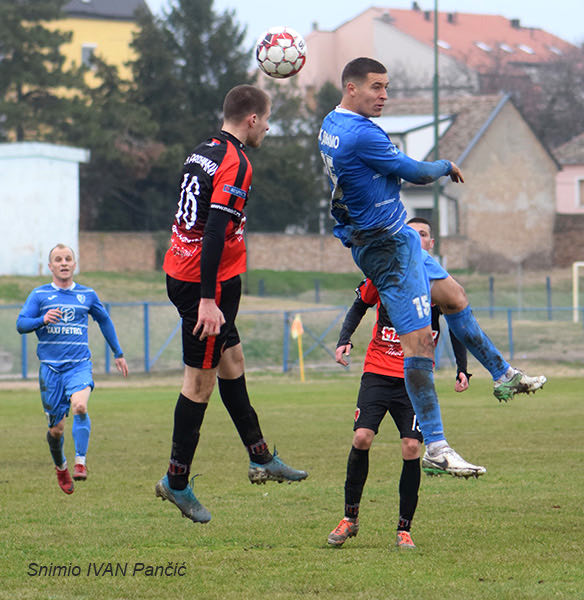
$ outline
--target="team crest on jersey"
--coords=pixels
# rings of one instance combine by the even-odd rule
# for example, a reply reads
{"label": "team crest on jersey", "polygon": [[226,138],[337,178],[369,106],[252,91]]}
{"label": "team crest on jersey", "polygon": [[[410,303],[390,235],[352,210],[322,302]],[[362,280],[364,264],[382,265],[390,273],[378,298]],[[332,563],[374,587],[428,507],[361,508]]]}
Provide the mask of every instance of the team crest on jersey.
{"label": "team crest on jersey", "polygon": [[356,423],[359,418],[360,414],[360,408],[356,408],[355,413],[354,420]]}
{"label": "team crest on jersey", "polygon": [[74,308],[70,307],[62,307],[61,310],[62,314],[61,319],[64,323],[67,323],[73,321],[75,317],[75,312]]}
{"label": "team crest on jersey", "polygon": [[77,294],[76,297],[79,302],[79,303],[84,304],[86,296],[82,294]]}

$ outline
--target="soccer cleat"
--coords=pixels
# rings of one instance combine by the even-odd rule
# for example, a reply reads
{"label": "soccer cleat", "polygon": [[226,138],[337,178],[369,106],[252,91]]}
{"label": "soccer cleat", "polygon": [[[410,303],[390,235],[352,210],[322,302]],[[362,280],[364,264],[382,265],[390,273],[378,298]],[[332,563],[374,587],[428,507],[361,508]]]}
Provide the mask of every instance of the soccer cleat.
{"label": "soccer cleat", "polygon": [[495,381],[493,393],[498,400],[506,402],[511,399],[518,393],[535,393],[536,390],[541,389],[548,379],[544,376],[531,377],[515,369],[515,373],[509,381],[504,382],[500,380]]}
{"label": "soccer cleat", "polygon": [[401,531],[397,531],[396,540],[396,545],[398,548],[411,549],[416,548],[414,543],[409,532],[400,530]]}
{"label": "soccer cleat", "polygon": [[211,514],[197,499],[193,493],[192,486],[193,477],[190,484],[183,490],[172,489],[169,484],[168,475],[165,475],[162,479],[158,481],[155,487],[155,491],[156,497],[161,497],[163,501],[168,500],[176,505],[179,509],[184,517],[191,519],[193,522],[208,523],[211,519]]}
{"label": "soccer cleat", "polygon": [[476,478],[486,473],[486,468],[482,466],[477,466],[467,462],[450,447],[446,446],[438,451],[440,452],[435,456],[429,456],[427,449],[422,460],[422,467],[425,473],[431,476],[435,475],[450,474],[457,477],[463,477],[467,478],[472,476]]}
{"label": "soccer cleat", "polygon": [[74,491],[74,484],[68,469],[66,466],[63,470],[56,468],[55,466],[59,487],[67,494],[72,494]]}
{"label": "soccer cleat", "polygon": [[260,464],[250,461],[248,473],[249,480],[253,484],[263,484],[269,480],[281,483],[285,481],[289,483],[293,481],[300,481],[309,477],[306,471],[295,469],[285,464],[279,457],[276,450],[275,450],[271,461],[265,464]]}
{"label": "soccer cleat", "polygon": [[77,462],[74,466],[73,479],[76,480],[86,480],[87,478],[87,469],[85,465],[78,463]]}
{"label": "soccer cleat", "polygon": [[339,524],[329,535],[327,540],[329,545],[340,547],[348,538],[357,536],[359,528],[358,519],[352,520],[344,517]]}

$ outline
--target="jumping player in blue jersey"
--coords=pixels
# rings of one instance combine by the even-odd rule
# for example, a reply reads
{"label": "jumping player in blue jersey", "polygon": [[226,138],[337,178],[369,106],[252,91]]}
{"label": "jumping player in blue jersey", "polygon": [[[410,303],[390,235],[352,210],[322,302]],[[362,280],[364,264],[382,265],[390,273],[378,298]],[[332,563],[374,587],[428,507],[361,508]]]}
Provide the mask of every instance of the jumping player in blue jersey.
{"label": "jumping player in blue jersey", "polygon": [[88,341],[88,314],[97,322],[114,355],[116,367],[124,377],[128,375],[128,367],[118,340],[112,320],[93,289],[73,282],[73,276],[76,265],[73,249],[58,243],[49,254],[49,268],[52,274],[52,283],[35,288],[28,297],[17,319],[17,331],[22,334],[34,331],[38,337],[37,354],[40,361],[39,378],[42,402],[48,421],[47,441],[55,466],[59,485],[66,494],[73,494],[74,487],[63,450],[65,418],[72,406],[73,416],[72,434],[76,453],[73,476],[75,480],[87,480],[86,455],[89,441],[91,424],[87,409],[88,400],[93,387],[91,356]]}
{"label": "jumping player in blue jersey", "polygon": [[[406,211],[400,199],[401,178],[415,184],[426,184],[448,175],[455,184],[464,182],[461,170],[452,161],[418,162],[403,154],[371,119],[381,115],[386,101],[389,82],[386,67],[376,60],[362,57],[347,63],[342,74],[343,97],[339,106],[325,117],[319,135],[319,146],[331,186],[331,212],[336,221],[334,233],[351,251],[356,264],[377,288],[381,300],[400,338],[404,354],[404,380],[426,444],[425,465],[458,476],[478,476],[486,472],[485,468],[468,463],[449,446],[444,435],[438,400],[433,381],[433,365],[434,347],[431,330],[431,303],[430,284],[418,233],[406,225]],[[432,289],[432,296],[444,313],[450,330],[489,371],[495,382],[494,396],[505,401],[517,394],[531,392],[544,386],[545,377],[530,377],[513,368],[505,361],[475,320],[463,290],[452,278],[447,278]]]}

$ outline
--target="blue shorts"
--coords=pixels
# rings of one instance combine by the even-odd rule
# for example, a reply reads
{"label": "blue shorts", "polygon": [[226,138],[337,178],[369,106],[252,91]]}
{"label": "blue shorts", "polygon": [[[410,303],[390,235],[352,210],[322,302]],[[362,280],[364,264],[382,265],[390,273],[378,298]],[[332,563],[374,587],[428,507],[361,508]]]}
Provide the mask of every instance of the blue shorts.
{"label": "blue shorts", "polygon": [[449,277],[449,273],[441,266],[435,258],[430,255],[426,251],[422,249],[422,253],[424,257],[424,265],[430,282],[437,280],[445,279]]}
{"label": "blue shorts", "polygon": [[351,248],[354,261],[366,276],[370,278],[377,289],[381,300],[398,334],[403,335],[423,328],[431,324],[431,305],[429,280],[425,265],[427,253],[423,253],[418,232],[408,226],[404,226],[398,233],[391,235],[379,231],[368,240],[365,235],[361,238],[362,244],[355,244]]}
{"label": "blue shorts", "polygon": [[69,412],[71,395],[88,387],[93,390],[94,386],[92,375],[92,366],[90,361],[85,361],[59,372],[42,363],[39,370],[39,381],[43,408],[47,417],[49,427],[55,427]]}

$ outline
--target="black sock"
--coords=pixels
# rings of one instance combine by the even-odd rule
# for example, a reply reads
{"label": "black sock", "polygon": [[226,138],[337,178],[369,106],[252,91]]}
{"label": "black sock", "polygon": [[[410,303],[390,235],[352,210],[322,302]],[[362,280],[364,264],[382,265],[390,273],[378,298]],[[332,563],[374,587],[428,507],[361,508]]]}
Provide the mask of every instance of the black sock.
{"label": "black sock", "polygon": [[172,450],[168,472],[169,483],[171,488],[181,490],[186,488],[193,458],[200,434],[199,433],[207,405],[206,403],[195,403],[180,393],[175,408]]}
{"label": "black sock", "polygon": [[51,455],[55,465],[60,468],[65,461],[64,460],[62,448],[62,436],[58,437],[53,437],[48,430],[46,437],[49,447]]}
{"label": "black sock", "polygon": [[221,398],[237,430],[242,441],[248,452],[251,461],[260,464],[266,464],[273,458],[263,437],[257,415],[250,403],[244,373],[238,379],[223,379],[218,377],[218,386]]}
{"label": "black sock", "polygon": [[399,484],[400,506],[400,515],[397,530],[410,531],[411,524],[417,505],[421,474],[420,467],[420,459],[413,459],[411,460],[403,460],[402,470]]}
{"label": "black sock", "polygon": [[347,474],[345,484],[345,517],[355,519],[358,517],[361,497],[368,473],[369,461],[369,450],[362,450],[352,447],[348,457],[347,468]]}

